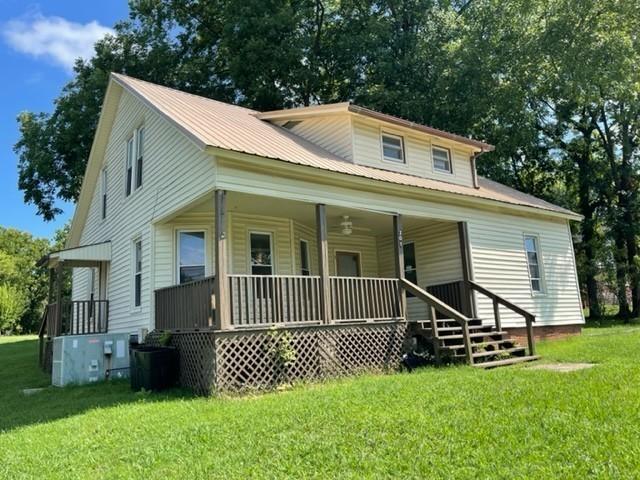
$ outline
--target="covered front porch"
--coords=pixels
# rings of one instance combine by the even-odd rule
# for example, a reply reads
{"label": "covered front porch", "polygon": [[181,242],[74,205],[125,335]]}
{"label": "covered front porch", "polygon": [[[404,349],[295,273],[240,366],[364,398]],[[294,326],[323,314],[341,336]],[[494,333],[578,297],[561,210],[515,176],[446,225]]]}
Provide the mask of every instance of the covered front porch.
{"label": "covered front porch", "polygon": [[[155,224],[155,281],[155,328],[165,330],[241,329],[271,325],[287,326],[427,320],[431,314],[429,306],[401,286],[401,279],[406,279],[434,294],[465,314],[472,315],[472,300],[464,281],[469,278],[464,223],[403,216],[390,212],[369,211],[321,204],[316,205],[236,192],[217,191],[214,198],[210,196]],[[171,262],[166,261],[166,252],[173,252]]]}

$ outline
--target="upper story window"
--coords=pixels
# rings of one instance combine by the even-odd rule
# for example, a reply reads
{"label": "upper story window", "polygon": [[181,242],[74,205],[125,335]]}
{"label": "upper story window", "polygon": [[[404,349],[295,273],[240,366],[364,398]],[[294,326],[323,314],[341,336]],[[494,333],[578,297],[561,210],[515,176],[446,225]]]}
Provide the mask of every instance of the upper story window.
{"label": "upper story window", "polygon": [[524,240],[525,252],[526,252],[531,288],[534,293],[542,293],[543,291],[542,265],[540,260],[539,243],[538,237],[531,235],[525,235]]}
{"label": "upper story window", "polygon": [[386,133],[381,133],[383,159],[389,161],[400,163],[405,163],[404,146],[403,137]]}
{"label": "upper story window", "polygon": [[453,173],[452,170],[452,166],[451,157],[449,149],[434,146],[432,147],[433,167],[436,172],[449,173],[449,174]]}
{"label": "upper story window", "polygon": [[102,169],[101,174],[101,211],[102,219],[106,219],[107,205],[107,173],[106,169]]}
{"label": "upper story window", "polygon": [[178,246],[177,250],[178,254],[179,283],[185,283],[205,278],[206,262],[205,231],[185,231],[183,230],[178,232]]}
{"label": "upper story window", "polygon": [[137,189],[141,187],[143,182],[143,176],[142,178],[143,168],[144,136],[145,132],[143,126],[134,131],[130,138],[127,141],[126,150],[125,192],[128,197],[131,193],[133,188]]}
{"label": "upper story window", "polygon": [[140,127],[137,131],[136,138],[136,178],[135,187],[136,189],[142,186],[143,159],[144,145],[144,134],[145,132],[144,127]]}

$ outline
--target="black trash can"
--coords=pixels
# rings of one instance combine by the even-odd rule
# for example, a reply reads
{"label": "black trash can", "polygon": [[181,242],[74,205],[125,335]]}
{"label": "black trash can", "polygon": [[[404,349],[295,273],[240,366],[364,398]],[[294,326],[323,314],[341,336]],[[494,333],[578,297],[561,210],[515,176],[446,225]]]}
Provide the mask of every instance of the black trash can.
{"label": "black trash can", "polygon": [[138,391],[144,388],[146,390],[157,391],[173,387],[177,384],[179,371],[178,352],[174,347],[157,347],[151,346],[139,345],[131,348],[130,357],[130,371],[131,387],[133,391]]}

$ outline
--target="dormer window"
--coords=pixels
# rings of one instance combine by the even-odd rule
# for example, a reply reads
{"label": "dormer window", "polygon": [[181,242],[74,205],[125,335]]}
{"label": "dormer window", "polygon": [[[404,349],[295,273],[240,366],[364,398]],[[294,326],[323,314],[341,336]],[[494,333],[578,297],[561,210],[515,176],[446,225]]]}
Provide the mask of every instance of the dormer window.
{"label": "dormer window", "polygon": [[452,168],[451,157],[449,149],[435,146],[432,147],[433,167],[434,171],[442,173],[452,174]]}
{"label": "dormer window", "polygon": [[405,163],[403,137],[386,133],[381,133],[383,160],[390,161],[397,163]]}

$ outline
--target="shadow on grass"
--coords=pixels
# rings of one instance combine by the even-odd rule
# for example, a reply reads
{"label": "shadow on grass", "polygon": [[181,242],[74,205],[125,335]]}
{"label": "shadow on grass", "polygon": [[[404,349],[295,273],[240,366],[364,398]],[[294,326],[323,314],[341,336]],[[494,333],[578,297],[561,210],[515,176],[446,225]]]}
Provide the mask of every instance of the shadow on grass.
{"label": "shadow on grass", "polygon": [[[177,389],[161,393],[132,393],[128,380],[116,380],[89,385],[60,388],[50,386],[50,378],[38,367],[38,340],[32,337],[12,338],[0,338],[0,433],[24,426],[46,422],[76,415],[94,409],[128,403],[165,401],[178,398],[190,398],[194,395],[187,390]],[[27,396],[22,391],[29,388],[45,388],[41,391]]]}
{"label": "shadow on grass", "polygon": [[602,328],[621,327],[636,326],[640,326],[640,318],[622,319],[616,316],[607,316],[596,319],[587,318],[585,326],[589,328]]}

